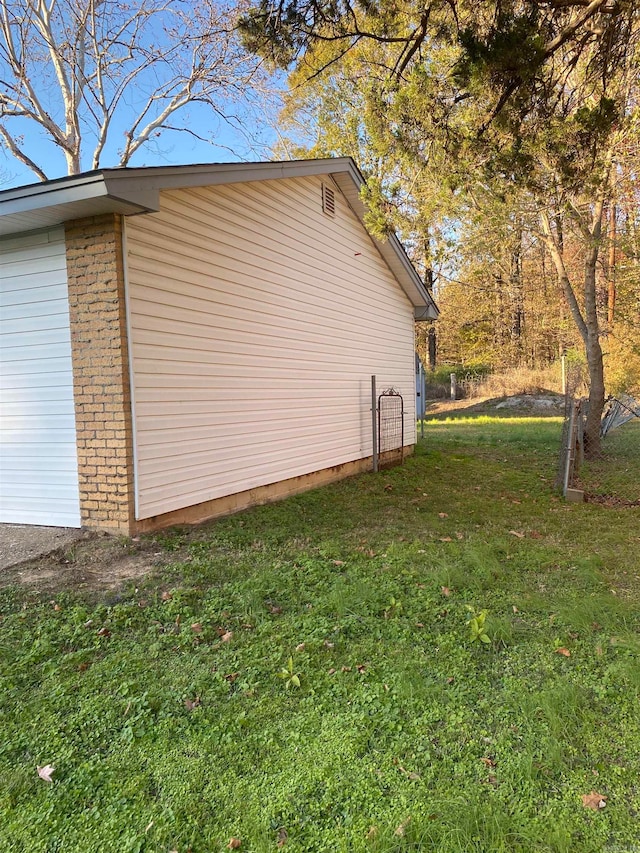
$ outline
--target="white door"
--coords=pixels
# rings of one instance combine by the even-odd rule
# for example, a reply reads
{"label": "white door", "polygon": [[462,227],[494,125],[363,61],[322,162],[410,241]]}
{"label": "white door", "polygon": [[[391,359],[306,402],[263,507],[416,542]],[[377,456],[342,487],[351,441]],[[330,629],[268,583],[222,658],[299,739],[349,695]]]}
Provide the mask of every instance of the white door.
{"label": "white door", "polygon": [[64,234],[61,228],[24,237],[0,241],[0,522],[58,526],[81,527],[80,515],[67,279]]}

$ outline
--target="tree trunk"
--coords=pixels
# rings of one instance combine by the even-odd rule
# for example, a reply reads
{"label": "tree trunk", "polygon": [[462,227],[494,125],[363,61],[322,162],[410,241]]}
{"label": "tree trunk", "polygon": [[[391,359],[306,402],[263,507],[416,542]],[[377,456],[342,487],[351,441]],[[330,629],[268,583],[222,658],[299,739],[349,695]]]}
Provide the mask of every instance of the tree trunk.
{"label": "tree trunk", "polygon": [[428,349],[428,364],[429,370],[433,371],[436,369],[437,349],[437,341],[435,324],[431,324],[428,329],[428,335],[427,339]]}
{"label": "tree trunk", "polygon": [[584,344],[589,374],[589,410],[585,426],[585,457],[592,458],[601,454],[600,427],[605,398],[603,357],[600,341],[600,331],[597,310],[596,285],[596,269],[600,245],[603,201],[599,200],[595,207],[595,211],[591,229],[587,233],[589,240],[586,254],[584,276],[584,317],[565,265],[561,232],[554,233],[547,212],[541,212],[542,228],[546,244],[555,266],[559,283]]}
{"label": "tree trunk", "polygon": [[614,324],[615,314],[616,292],[616,272],[615,268],[616,264],[616,206],[612,201],[609,211],[609,226],[608,281],[607,308],[607,321],[608,329],[610,332]]}
{"label": "tree trunk", "polygon": [[585,457],[592,458],[600,454],[601,450],[600,430],[602,413],[604,408],[605,398],[603,355],[600,343],[600,332],[597,312],[596,289],[596,267],[599,248],[596,243],[588,251],[585,263],[585,279],[584,284],[586,337],[584,341],[588,366],[590,387],[589,392],[589,409],[585,427]]}
{"label": "tree trunk", "polygon": [[509,294],[510,304],[510,331],[511,354],[513,366],[519,365],[522,361],[523,351],[523,327],[524,311],[522,283],[521,231],[518,235],[518,242],[511,253],[510,264]]}

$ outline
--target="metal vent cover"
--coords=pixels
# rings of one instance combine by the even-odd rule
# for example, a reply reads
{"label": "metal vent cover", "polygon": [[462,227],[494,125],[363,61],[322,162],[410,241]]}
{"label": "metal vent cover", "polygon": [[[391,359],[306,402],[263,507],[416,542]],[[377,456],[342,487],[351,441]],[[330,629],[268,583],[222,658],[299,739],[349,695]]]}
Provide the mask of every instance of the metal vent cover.
{"label": "metal vent cover", "polygon": [[323,183],[322,186],[322,208],[324,213],[330,216],[335,216],[335,192],[333,188]]}

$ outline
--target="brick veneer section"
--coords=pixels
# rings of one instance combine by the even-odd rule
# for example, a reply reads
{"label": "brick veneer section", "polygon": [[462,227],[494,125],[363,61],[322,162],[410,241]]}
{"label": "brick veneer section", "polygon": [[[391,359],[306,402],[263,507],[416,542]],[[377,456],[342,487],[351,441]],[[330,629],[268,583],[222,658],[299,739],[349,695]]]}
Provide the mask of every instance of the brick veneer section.
{"label": "brick veneer section", "polygon": [[134,511],[133,445],[122,243],[122,223],[120,215],[108,214],[65,223],[70,317],[81,514],[82,526],[129,534],[135,530]]}

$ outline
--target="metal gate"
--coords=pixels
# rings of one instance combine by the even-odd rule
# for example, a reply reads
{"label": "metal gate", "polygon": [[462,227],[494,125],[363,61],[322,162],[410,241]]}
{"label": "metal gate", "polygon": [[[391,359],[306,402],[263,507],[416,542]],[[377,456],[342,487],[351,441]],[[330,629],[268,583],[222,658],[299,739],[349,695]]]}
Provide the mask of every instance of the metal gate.
{"label": "metal gate", "polygon": [[378,449],[380,454],[385,454],[385,464],[393,464],[403,461],[404,437],[404,403],[402,395],[392,387],[381,393],[378,397],[377,404],[378,432]]}

